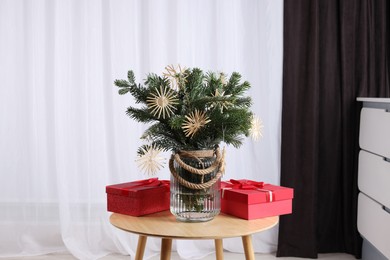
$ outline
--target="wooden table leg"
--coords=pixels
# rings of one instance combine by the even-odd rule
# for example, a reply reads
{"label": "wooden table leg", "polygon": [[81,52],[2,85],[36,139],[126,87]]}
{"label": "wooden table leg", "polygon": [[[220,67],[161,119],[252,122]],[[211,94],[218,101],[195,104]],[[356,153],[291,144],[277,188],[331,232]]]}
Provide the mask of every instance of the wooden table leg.
{"label": "wooden table leg", "polygon": [[160,260],[169,260],[171,256],[172,239],[164,238],[162,238],[161,249],[161,251]]}
{"label": "wooden table leg", "polygon": [[147,240],[147,236],[139,235],[138,241],[136,254],[135,259],[136,260],[142,260],[143,258],[144,253],[145,249],[146,242]]}
{"label": "wooden table leg", "polygon": [[223,244],[222,239],[215,239],[215,243],[216,257],[217,260],[223,260]]}
{"label": "wooden table leg", "polygon": [[245,235],[247,236],[242,236],[243,245],[244,249],[245,255],[246,260],[255,260],[254,252],[253,250],[252,239],[251,235]]}

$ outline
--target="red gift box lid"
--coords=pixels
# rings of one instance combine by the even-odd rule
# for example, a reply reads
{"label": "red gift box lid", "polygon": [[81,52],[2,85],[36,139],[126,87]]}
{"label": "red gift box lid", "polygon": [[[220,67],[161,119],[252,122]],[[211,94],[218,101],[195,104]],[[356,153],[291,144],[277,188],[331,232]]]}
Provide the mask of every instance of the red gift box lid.
{"label": "red gift box lid", "polygon": [[230,200],[239,202],[247,204],[255,204],[276,201],[291,199],[293,198],[293,189],[291,188],[269,184],[265,184],[262,182],[257,182],[249,180],[230,180],[230,182],[222,182],[221,185],[222,195],[222,199]]}
{"label": "red gift box lid", "polygon": [[169,181],[167,180],[158,180],[158,178],[152,178],[148,179],[130,182],[117,184],[106,186],[106,193],[124,196],[131,196],[135,194],[133,193],[138,193],[147,190],[153,190],[158,191],[162,190],[169,191]]}

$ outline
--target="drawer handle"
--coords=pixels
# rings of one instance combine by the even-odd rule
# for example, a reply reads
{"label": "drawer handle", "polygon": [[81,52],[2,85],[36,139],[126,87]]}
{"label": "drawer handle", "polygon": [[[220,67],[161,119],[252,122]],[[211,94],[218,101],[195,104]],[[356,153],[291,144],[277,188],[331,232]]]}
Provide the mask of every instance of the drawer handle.
{"label": "drawer handle", "polygon": [[390,214],[390,208],[388,208],[384,206],[382,206],[383,210],[386,212]]}

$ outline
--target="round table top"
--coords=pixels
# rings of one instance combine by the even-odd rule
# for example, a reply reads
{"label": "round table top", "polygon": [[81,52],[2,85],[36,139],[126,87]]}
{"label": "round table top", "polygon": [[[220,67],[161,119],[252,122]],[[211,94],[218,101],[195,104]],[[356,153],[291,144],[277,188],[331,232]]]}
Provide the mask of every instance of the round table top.
{"label": "round table top", "polygon": [[177,221],[175,217],[168,211],[165,211],[138,217],[136,217],[114,213],[111,215],[110,220],[111,224],[118,228],[129,232],[147,236],[151,236],[167,238],[186,239],[221,239],[231,237],[236,237],[249,235],[266,230],[274,226],[278,223],[279,217],[271,217],[252,220],[247,220],[228,215],[222,214],[217,215],[213,220],[206,222],[189,223]]}

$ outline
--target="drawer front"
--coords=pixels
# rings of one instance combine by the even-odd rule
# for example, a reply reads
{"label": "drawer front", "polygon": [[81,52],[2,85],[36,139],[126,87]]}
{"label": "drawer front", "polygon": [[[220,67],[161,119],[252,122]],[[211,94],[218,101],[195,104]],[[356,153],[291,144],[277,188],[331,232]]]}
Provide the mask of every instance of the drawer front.
{"label": "drawer front", "polygon": [[378,154],[385,157],[390,158],[390,112],[387,112],[386,109],[367,108],[363,107],[361,111],[360,132],[359,144],[362,149]]}
{"label": "drawer front", "polygon": [[359,154],[358,182],[359,190],[375,200],[389,208],[390,208],[390,162],[386,160],[382,157],[369,153],[363,150],[361,150]]}
{"label": "drawer front", "polygon": [[385,210],[382,205],[379,204],[362,193],[359,193],[358,202],[358,229],[361,235],[377,248],[383,255],[390,259],[390,249],[389,245],[390,235],[390,213]]}

